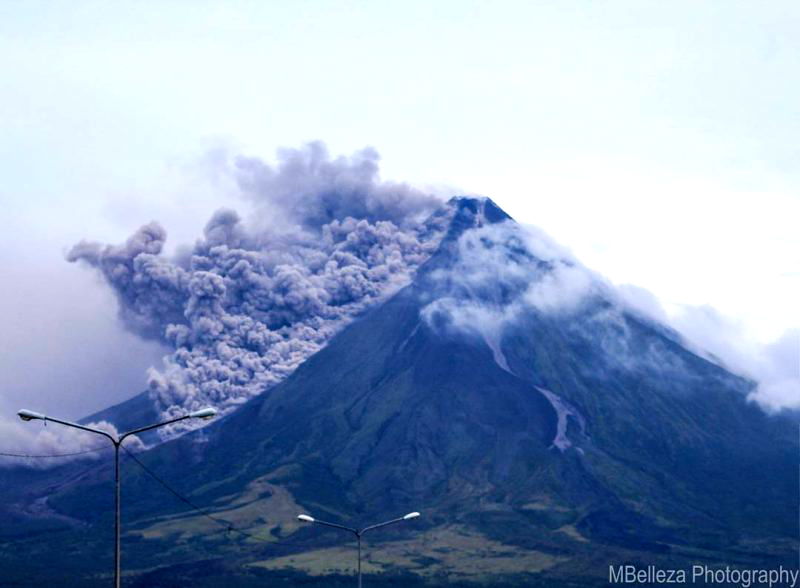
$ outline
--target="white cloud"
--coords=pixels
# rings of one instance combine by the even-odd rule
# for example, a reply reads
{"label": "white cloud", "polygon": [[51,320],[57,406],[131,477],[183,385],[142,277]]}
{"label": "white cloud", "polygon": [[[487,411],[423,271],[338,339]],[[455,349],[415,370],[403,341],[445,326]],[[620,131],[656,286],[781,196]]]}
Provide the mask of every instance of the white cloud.
{"label": "white cloud", "polygon": [[788,328],[775,340],[763,343],[749,330],[746,321],[723,314],[709,305],[664,305],[651,291],[628,284],[614,287],[625,305],[634,310],[671,327],[685,337],[687,346],[693,351],[720,363],[730,371],[754,380],[759,384],[757,388],[749,397],[768,411],[787,409],[800,409],[800,328]]}
{"label": "white cloud", "polygon": [[[591,293],[601,293],[625,307],[667,326],[681,334],[688,349],[702,356],[721,363],[729,370],[757,381],[759,385],[749,398],[768,411],[800,408],[800,329],[788,329],[775,341],[761,344],[744,322],[724,315],[709,305],[664,304],[656,295],[644,288],[628,284],[616,285],[581,265],[569,251],[559,246],[539,229],[505,223],[468,230],[458,241],[458,261],[451,269],[439,270],[434,276],[440,287],[439,297],[423,309],[422,316],[431,326],[442,326],[482,337],[495,353],[503,329],[527,307],[547,313],[571,312]],[[536,259],[524,254],[524,250],[534,254]]]}
{"label": "white cloud", "polygon": [[[2,453],[12,453],[20,455],[35,456],[31,458],[0,456],[0,467],[5,467],[24,464],[31,467],[46,468],[80,459],[97,459],[104,455],[105,451],[113,447],[110,441],[100,435],[53,423],[47,425],[42,421],[36,420],[28,422],[1,420],[0,425],[0,437],[3,441]],[[114,426],[104,421],[88,424],[87,426],[106,432],[115,437],[119,434]],[[125,439],[125,446],[132,450],[140,450],[146,447],[137,436],[133,435]],[[36,456],[63,456],[46,458]]]}
{"label": "white cloud", "polygon": [[669,317],[670,323],[690,341],[720,358],[725,366],[732,371],[750,377],[758,382],[758,387],[749,397],[769,411],[785,408],[800,409],[800,329],[788,329],[776,340],[766,344],[758,343],[741,322],[725,316],[709,306],[695,307],[683,306],[674,310]]}
{"label": "white cloud", "polygon": [[545,312],[552,312],[574,308],[590,293],[595,283],[590,273],[584,268],[579,266],[557,263],[553,270],[531,285],[522,298],[532,306]]}
{"label": "white cloud", "polygon": [[502,222],[468,230],[458,238],[454,266],[434,271],[432,276],[436,298],[422,309],[422,317],[432,326],[442,326],[482,336],[491,346],[498,340],[505,325],[527,308],[533,308],[546,313],[569,312],[577,308],[589,293],[606,287],[602,279],[588,270],[572,257],[568,250],[558,245],[538,228],[521,226],[513,222]]}

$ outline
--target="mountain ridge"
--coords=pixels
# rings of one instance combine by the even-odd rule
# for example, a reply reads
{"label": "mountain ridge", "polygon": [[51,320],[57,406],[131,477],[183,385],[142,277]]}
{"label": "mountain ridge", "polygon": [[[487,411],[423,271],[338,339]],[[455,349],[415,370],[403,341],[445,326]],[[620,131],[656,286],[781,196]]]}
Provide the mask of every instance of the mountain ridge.
{"label": "mountain ridge", "polygon": [[[368,523],[390,514],[419,510],[424,514],[415,528],[438,547],[422,563],[387,555],[386,571],[401,560],[416,574],[456,572],[476,555],[447,534],[454,529],[479,545],[501,545],[522,562],[535,555],[539,572],[558,580],[577,574],[588,582],[621,557],[656,562],[689,562],[696,553],[712,561],[789,562],[795,547],[797,438],[788,419],[768,416],[746,399],[752,384],[689,350],[653,326],[589,288],[579,301],[563,308],[527,302],[557,271],[571,272],[569,263],[535,256],[518,236],[513,220],[489,199],[451,200],[452,219],[438,250],[418,269],[413,281],[385,302],[364,312],[282,381],[216,423],[151,449],[141,459],[183,495],[257,533],[298,542],[298,550],[321,554],[337,538],[303,528],[286,515],[295,509],[342,521]],[[187,554],[201,554],[220,543],[204,536],[199,515],[181,514],[174,505],[152,496],[152,480],[129,468],[124,478],[125,512],[138,538],[133,553],[152,552],[144,537],[158,546],[175,532]],[[100,501],[108,482],[101,476],[58,491],[47,502],[60,513],[77,513],[88,499]],[[506,557],[485,553],[484,580],[516,569]],[[387,531],[386,549],[410,536],[400,528]],[[479,263],[485,259],[511,261],[495,275]],[[274,565],[249,548],[236,558]],[[465,263],[479,264],[475,275],[463,273]],[[184,521],[187,531],[172,530],[172,520]],[[252,507],[241,506],[240,498],[253,495]]]}

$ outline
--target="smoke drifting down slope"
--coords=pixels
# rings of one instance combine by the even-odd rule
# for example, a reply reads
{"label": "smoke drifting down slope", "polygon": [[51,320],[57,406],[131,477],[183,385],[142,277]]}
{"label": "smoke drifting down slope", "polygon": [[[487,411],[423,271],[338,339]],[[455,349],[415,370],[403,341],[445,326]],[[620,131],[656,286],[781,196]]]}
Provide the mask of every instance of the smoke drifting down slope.
{"label": "smoke drifting down slope", "polygon": [[[167,232],[156,221],[143,226],[121,246],[81,241],[68,252],[69,261],[82,261],[97,269],[116,293],[123,322],[138,335],[163,341],[174,348],[160,369],[149,370],[149,393],[167,418],[211,403],[225,413],[283,379],[320,348],[351,318],[406,284],[414,270],[435,250],[448,219],[443,211],[423,221],[441,202],[406,185],[383,183],[378,178],[377,152],[367,149],[347,158],[331,159],[322,144],[315,143],[298,150],[281,150],[277,168],[255,159],[238,159],[231,170],[244,193],[256,201],[259,219],[245,224],[235,211],[224,209],[215,213],[192,249],[171,259],[162,254]],[[274,222],[262,222],[270,214]]]}
{"label": "smoke drifting down slope", "polygon": [[[378,154],[367,148],[349,158],[331,159],[322,144],[315,143],[298,150],[281,150],[277,167],[253,158],[237,158],[226,170],[236,182],[242,195],[255,203],[255,215],[244,222],[234,210],[217,210],[194,246],[170,258],[163,253],[167,232],[155,221],[143,226],[121,246],[82,242],[73,247],[67,258],[95,267],[117,294],[122,321],[139,336],[160,340],[173,349],[160,368],[149,370],[149,394],[166,418],[209,404],[227,412],[285,378],[360,312],[385,299],[409,282],[415,270],[436,250],[452,219],[458,225],[458,203],[451,206],[406,185],[381,182],[378,177]],[[570,324],[608,335],[607,358],[615,365],[627,365],[631,350],[612,345],[625,312],[643,313],[663,330],[666,317],[637,309],[620,290],[586,268],[537,229],[521,227],[500,211],[506,222],[483,223],[481,211],[458,239],[447,244],[456,252],[454,267],[432,271],[427,282],[431,297],[421,314],[429,326],[450,328],[482,338],[503,364],[500,346],[504,331],[527,311],[568,315],[585,310],[583,302],[597,296],[611,305]],[[644,358],[654,367],[671,365],[660,349],[650,349]],[[762,386],[751,396],[762,404],[767,382],[761,377]],[[795,376],[781,383],[787,390],[797,385]],[[684,347],[688,343],[675,332],[669,336]]]}

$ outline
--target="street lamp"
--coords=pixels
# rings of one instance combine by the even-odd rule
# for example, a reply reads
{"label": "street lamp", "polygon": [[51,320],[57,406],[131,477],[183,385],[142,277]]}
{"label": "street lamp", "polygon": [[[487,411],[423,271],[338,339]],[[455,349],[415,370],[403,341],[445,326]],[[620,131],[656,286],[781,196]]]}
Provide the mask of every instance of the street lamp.
{"label": "street lamp", "polygon": [[401,517],[377,524],[366,527],[360,530],[333,523],[322,521],[314,518],[309,515],[305,514],[298,515],[298,519],[304,522],[318,524],[347,531],[352,533],[356,536],[358,545],[358,587],[362,588],[361,557],[361,538],[363,534],[370,530],[413,519],[420,516],[420,512],[411,512]]}
{"label": "street lamp", "polygon": [[214,417],[218,412],[213,408],[203,408],[180,417],[126,432],[116,437],[105,431],[48,416],[25,409],[18,411],[18,417],[24,421],[40,420],[53,422],[104,436],[111,441],[115,449],[115,559],[114,588],[120,588],[120,560],[121,552],[120,547],[121,543],[120,538],[120,446],[127,437],[163,426],[187,419],[196,418],[207,420]]}

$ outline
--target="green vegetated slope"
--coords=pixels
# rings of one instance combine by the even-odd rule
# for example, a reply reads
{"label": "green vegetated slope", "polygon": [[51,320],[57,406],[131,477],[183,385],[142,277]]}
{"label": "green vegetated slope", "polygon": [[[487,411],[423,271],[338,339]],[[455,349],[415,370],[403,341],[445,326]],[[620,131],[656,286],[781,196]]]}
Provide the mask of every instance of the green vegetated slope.
{"label": "green vegetated slope", "polygon": [[[124,465],[125,561],[146,579],[168,583],[193,574],[191,562],[203,562],[243,585],[265,579],[333,586],[353,570],[355,554],[349,536],[296,521],[300,512],[358,527],[418,509],[424,517],[367,535],[365,570],[389,582],[455,582],[590,585],[607,578],[609,562],[682,566],[697,562],[768,566],[795,561],[797,542],[797,426],[785,417],[768,417],[745,398],[754,385],[686,349],[676,335],[596,294],[571,313],[547,313],[528,307],[506,323],[493,343],[477,329],[458,330],[421,317],[421,309],[441,295],[438,275],[459,263],[456,239],[476,224],[508,221],[489,200],[462,199],[444,244],[408,287],[349,326],[283,382],[208,428],[162,445],[139,457],[167,484],[212,515],[255,537],[239,536],[180,502],[130,461]],[[102,569],[108,562],[101,555],[111,531],[109,468],[99,468],[49,488],[48,509],[83,522],[58,521],[59,532],[37,533],[34,518],[19,516],[23,538],[6,536],[3,567],[69,543],[76,573]],[[42,480],[23,482],[29,500],[47,490]],[[456,304],[476,304],[475,298],[463,297]],[[73,560],[91,558],[82,566]]]}

